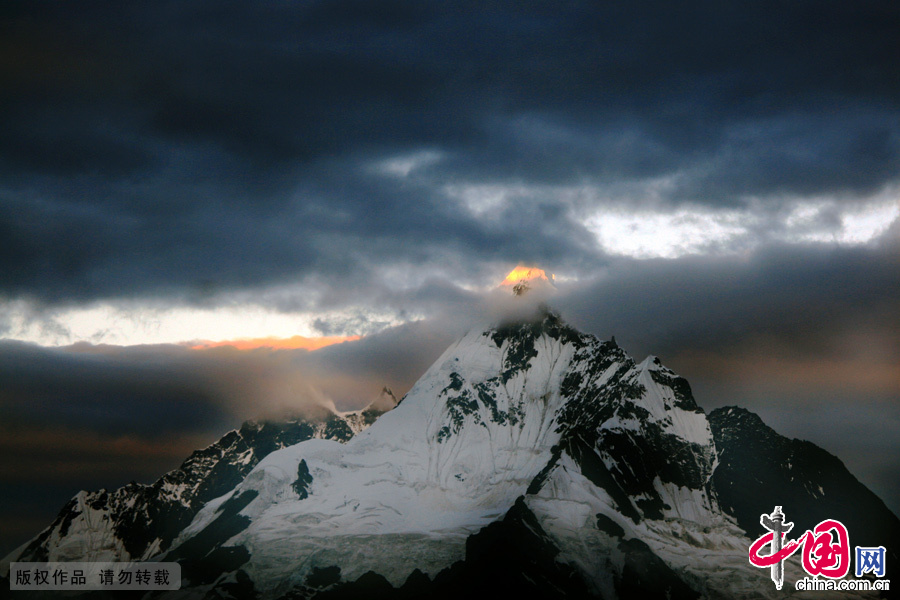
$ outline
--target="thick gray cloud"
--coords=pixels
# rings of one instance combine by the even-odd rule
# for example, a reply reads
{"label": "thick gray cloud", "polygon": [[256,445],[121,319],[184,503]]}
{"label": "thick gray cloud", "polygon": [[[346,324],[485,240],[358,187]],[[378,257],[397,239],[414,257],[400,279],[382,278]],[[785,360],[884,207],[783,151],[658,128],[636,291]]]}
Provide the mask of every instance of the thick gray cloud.
{"label": "thick gray cloud", "polygon": [[836,245],[812,244],[771,245],[749,254],[717,256],[686,256],[676,260],[618,260],[596,281],[575,286],[561,302],[565,311],[571,313],[578,324],[591,330],[613,334],[638,353],[655,353],[664,358],[686,351],[725,352],[738,346],[768,338],[786,345],[791,351],[819,357],[839,354],[843,348],[834,345],[852,331],[886,339],[888,355],[900,358],[900,342],[891,335],[900,329],[900,315],[895,307],[900,290],[900,252],[886,243],[880,246],[842,248]]}
{"label": "thick gray cloud", "polygon": [[[468,214],[448,200],[443,188],[458,183],[631,185],[623,203],[641,201],[649,179],[678,176],[658,202],[732,206],[751,196],[779,206],[788,197],[822,194],[866,195],[895,180],[900,164],[900,73],[894,58],[900,15],[891,1],[804,2],[671,3],[567,3],[309,2],[301,3],[167,2],[144,6],[102,2],[7,3],[0,11],[0,238],[0,295],[34,297],[57,304],[121,295],[209,299],[215,292],[319,276],[344,293],[368,273],[366,262],[433,261],[537,260],[597,265],[605,260],[588,235],[580,234],[579,213],[552,196],[491,219]],[[416,182],[371,172],[373,162],[426,149],[444,153]]]}

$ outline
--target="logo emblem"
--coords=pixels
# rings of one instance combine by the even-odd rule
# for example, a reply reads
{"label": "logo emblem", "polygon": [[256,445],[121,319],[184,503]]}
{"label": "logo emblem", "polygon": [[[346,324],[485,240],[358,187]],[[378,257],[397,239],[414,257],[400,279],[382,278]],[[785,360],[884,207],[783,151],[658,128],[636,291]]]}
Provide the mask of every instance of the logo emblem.
{"label": "logo emblem", "polygon": [[795,525],[787,521],[781,506],[775,506],[774,512],[760,515],[760,523],[768,532],[755,540],[749,549],[749,561],[755,567],[771,569],[771,578],[778,590],[782,589],[784,581],[784,563],[789,557],[802,548],[802,567],[810,577],[796,580],[795,586],[798,591],[827,590],[868,590],[885,591],[889,589],[889,580],[860,579],[867,572],[878,578],[884,577],[886,548],[882,546],[876,547],[855,547],[855,573],[857,580],[845,579],[850,570],[851,550],[847,528],[838,520],[826,519],[794,540],[785,538]]}
{"label": "logo emblem", "polygon": [[[770,515],[762,514],[760,518],[761,525],[772,534],[771,542],[772,556],[777,556],[782,552],[783,548],[784,536],[792,530],[794,524],[784,522],[784,516],[781,510],[782,506],[775,506],[774,512]],[[777,590],[781,590],[783,585],[784,571],[783,558],[771,565],[771,578],[775,584]]]}
{"label": "logo emblem", "polygon": [[[786,541],[783,536],[793,528],[793,523],[785,523],[785,517],[781,510],[781,506],[777,506],[771,515],[761,514],[760,522],[769,532],[756,540],[750,547],[749,558],[751,564],[758,567],[772,567],[771,576],[778,590],[782,588],[784,575],[783,562],[803,546],[802,563],[807,573],[814,576],[821,575],[828,578],[836,579],[846,576],[850,567],[850,553],[849,536],[846,528],[841,522],[831,519],[823,520],[812,530],[807,530],[798,540]],[[759,555],[766,545],[771,546],[771,553],[767,555]]]}

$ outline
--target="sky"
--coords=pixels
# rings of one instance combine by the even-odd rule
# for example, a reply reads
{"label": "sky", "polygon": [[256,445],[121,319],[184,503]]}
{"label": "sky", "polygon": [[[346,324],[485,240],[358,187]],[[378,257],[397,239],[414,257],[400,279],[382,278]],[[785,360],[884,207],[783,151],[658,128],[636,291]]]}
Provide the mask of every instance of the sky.
{"label": "sky", "polygon": [[456,336],[491,319],[495,287],[516,264],[536,265],[556,275],[553,305],[573,326],[618,343],[638,360],[652,353],[689,380],[701,407],[741,405],[757,412],[781,434],[810,440],[840,457],[855,475],[900,514],[900,53],[900,6],[888,1],[450,2],[392,0],[81,2],[11,0],[0,9],[0,555],[37,534],[76,491],[153,480],[246,419],[275,417],[318,401],[358,409],[387,385],[402,395]]}

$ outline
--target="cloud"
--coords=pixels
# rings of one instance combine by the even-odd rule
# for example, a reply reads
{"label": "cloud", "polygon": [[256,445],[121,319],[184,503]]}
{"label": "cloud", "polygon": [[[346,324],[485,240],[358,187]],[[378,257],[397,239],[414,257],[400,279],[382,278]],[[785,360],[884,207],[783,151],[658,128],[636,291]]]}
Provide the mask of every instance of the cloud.
{"label": "cloud", "polygon": [[208,434],[150,439],[125,435],[99,435],[93,431],[56,426],[26,430],[4,427],[2,446],[4,454],[18,456],[19,460],[0,463],[0,476],[5,482],[34,483],[45,483],[50,480],[71,485],[85,485],[96,481],[108,486],[124,477],[147,482],[155,480],[161,473],[160,469],[170,468],[183,462],[193,451],[204,447],[211,442]]}
{"label": "cloud", "polygon": [[[892,373],[900,355],[896,334],[900,326],[892,301],[900,294],[895,244],[856,247],[814,244],[771,245],[751,253],[648,260],[614,259],[597,279],[558,279],[558,292],[547,300],[577,327],[606,338],[612,335],[638,359],[651,352],[709,389],[747,389],[747,381],[764,380],[783,394],[805,388],[824,393],[844,382],[852,396],[888,397],[900,387]],[[83,426],[103,431],[146,435],[153,432],[219,431],[228,423],[294,408],[325,398],[344,408],[357,408],[375,391],[388,384],[403,393],[451,341],[470,328],[498,320],[514,301],[495,298],[499,293],[468,291],[445,279],[434,279],[410,289],[374,288],[370,303],[394,314],[423,315],[405,324],[392,326],[357,341],[334,345],[316,351],[260,349],[243,351],[226,346],[195,350],[173,345],[119,347],[82,344],[57,349],[10,341],[0,342],[0,376],[4,411],[7,420]],[[347,323],[340,318],[316,324],[323,331],[346,334]]]}
{"label": "cloud", "polygon": [[[838,350],[828,346],[830,339],[844,339],[845,334],[872,334],[877,340],[900,325],[890,303],[900,289],[896,249],[887,246],[845,247],[835,244],[771,244],[752,252],[714,256],[690,255],[674,260],[618,260],[602,276],[591,282],[580,282],[567,293],[563,307],[584,327],[630,339],[641,352],[654,352],[661,355],[694,349],[721,352],[767,335],[796,351],[828,355]],[[894,353],[896,344],[887,344]]]}
{"label": "cloud", "polygon": [[[342,299],[407,266],[447,270],[454,264],[531,260],[601,266],[605,256],[582,223],[585,214],[639,206],[668,210],[704,206],[708,212],[746,207],[775,213],[805,198],[831,195],[851,204],[895,183],[900,159],[897,70],[890,51],[900,17],[888,2],[719,5],[700,1],[675,8],[659,1],[624,7],[580,1],[561,7],[534,3],[514,9],[501,4],[391,1],[375,7],[359,2],[248,5],[199,1],[140,6],[101,3],[6,8],[0,52],[0,125],[0,236],[9,242],[0,251],[0,294],[58,305],[135,297],[203,304],[239,290],[249,291],[296,282],[333,289]],[[461,206],[449,190],[491,188],[545,190],[549,193],[502,193],[494,206],[469,198]],[[554,192],[582,184],[598,192],[570,202]]]}
{"label": "cloud", "polygon": [[337,336],[312,338],[301,336],[294,336],[287,338],[278,338],[274,337],[228,340],[215,342],[207,341],[199,341],[190,346],[194,349],[200,349],[227,346],[233,347],[239,350],[250,350],[259,348],[278,349],[297,349],[314,350],[337,343],[357,340],[360,336]]}

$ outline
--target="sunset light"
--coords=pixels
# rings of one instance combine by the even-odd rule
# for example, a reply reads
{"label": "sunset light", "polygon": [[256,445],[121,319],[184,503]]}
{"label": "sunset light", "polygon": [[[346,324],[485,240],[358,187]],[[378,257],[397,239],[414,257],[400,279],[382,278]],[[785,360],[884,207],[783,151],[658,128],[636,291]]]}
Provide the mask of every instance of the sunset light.
{"label": "sunset light", "polygon": [[501,287],[512,287],[519,283],[535,280],[541,280],[551,282],[556,279],[553,274],[547,275],[544,270],[536,267],[528,267],[523,265],[519,265],[510,272],[500,284]]}
{"label": "sunset light", "polygon": [[193,344],[191,348],[196,350],[227,346],[233,347],[239,350],[250,350],[262,348],[281,350],[286,349],[296,349],[317,350],[324,347],[348,341],[354,341],[360,339],[360,335],[348,336],[305,337],[297,335],[287,338],[270,337],[219,341],[204,341]]}

